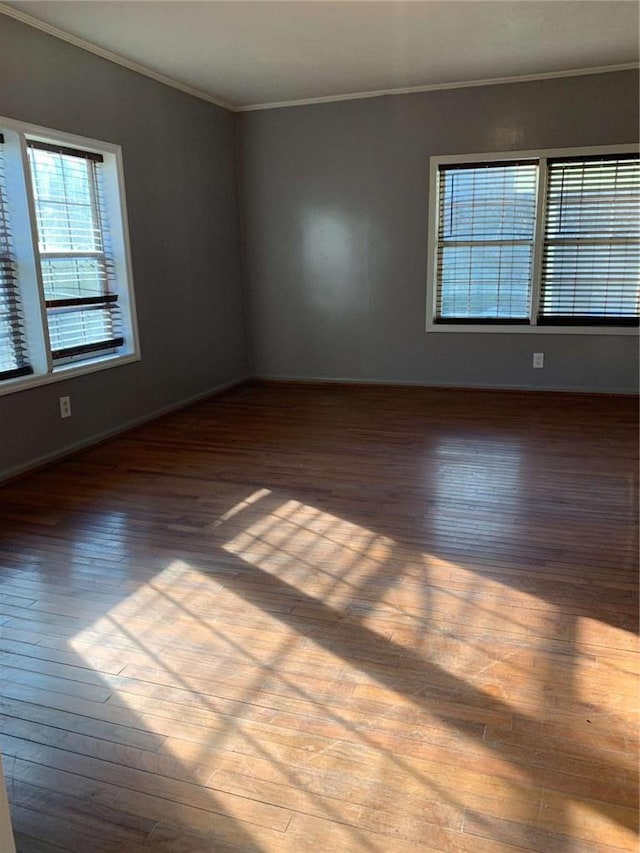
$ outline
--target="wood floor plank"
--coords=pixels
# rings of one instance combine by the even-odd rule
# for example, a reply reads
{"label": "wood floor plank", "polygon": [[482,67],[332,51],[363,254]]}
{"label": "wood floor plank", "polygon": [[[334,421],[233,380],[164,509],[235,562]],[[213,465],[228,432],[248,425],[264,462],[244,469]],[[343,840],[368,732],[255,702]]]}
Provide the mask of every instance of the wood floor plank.
{"label": "wood floor plank", "polygon": [[229,814],[241,820],[252,822],[269,829],[284,831],[290,819],[290,813],[285,809],[234,795],[218,793],[215,797],[204,788],[204,781],[195,767],[192,781],[188,782],[135,768],[129,767],[125,764],[78,754],[24,739],[0,734],[0,747],[7,756],[69,772],[117,785],[128,790],[149,793],[177,803],[220,814]]}
{"label": "wood floor plank", "polygon": [[638,411],[633,398],[421,389],[253,383],[190,407],[0,488],[0,739],[19,853],[144,853],[269,853],[461,851],[472,853],[610,853],[637,849],[638,839]]}
{"label": "wood floor plank", "polygon": [[40,842],[51,843],[51,846],[67,851],[93,850],[97,853],[113,853],[123,846],[123,839],[117,832],[111,831],[101,835],[97,830],[96,826],[88,827],[70,820],[66,815],[53,816],[42,813],[36,809],[27,808],[11,802],[11,816],[13,825],[20,836],[24,835]]}
{"label": "wood floor plank", "polygon": [[[191,833],[206,837],[212,841],[235,845],[245,850],[253,838],[260,837],[260,844],[269,842],[274,850],[283,837],[283,833],[237,817],[230,812],[226,814],[211,791],[208,795],[210,808],[197,807],[162,796],[162,792],[148,793],[126,788],[116,784],[93,779],[71,772],[59,770],[27,761],[17,760],[15,771],[17,777],[37,787],[59,790],[71,796],[85,797],[102,806],[153,821],[156,826],[161,823],[169,822],[180,835]],[[76,848],[77,853],[84,852],[84,848]]]}
{"label": "wood floor plank", "polygon": [[[28,701],[22,701],[0,696],[0,715],[11,717],[17,720],[46,724],[61,730],[82,734],[95,738],[147,750],[151,752],[157,752],[166,738],[139,728],[133,728],[105,720],[101,705],[96,704],[95,711],[96,717],[86,716],[79,713],[71,713],[53,708],[50,693],[41,691],[41,700],[44,705]],[[80,711],[86,708],[78,708],[75,701],[71,700],[70,705]],[[122,717],[129,722],[129,717]]]}
{"label": "wood floor plank", "polygon": [[16,848],[21,853],[59,853],[63,848],[53,844],[14,830],[14,836]]}
{"label": "wood floor plank", "polygon": [[[126,841],[144,840],[153,829],[156,822],[112,808],[102,806],[85,797],[71,796],[62,792],[50,790],[18,780],[14,780],[10,790],[10,801],[13,806],[36,812],[43,817],[58,821],[64,814],[64,820],[70,830],[81,828],[80,832],[96,838],[96,847],[98,850],[102,839],[112,839],[116,848]],[[64,836],[61,831],[58,841],[75,850],[79,845],[79,839],[72,836],[73,842],[63,841]]]}

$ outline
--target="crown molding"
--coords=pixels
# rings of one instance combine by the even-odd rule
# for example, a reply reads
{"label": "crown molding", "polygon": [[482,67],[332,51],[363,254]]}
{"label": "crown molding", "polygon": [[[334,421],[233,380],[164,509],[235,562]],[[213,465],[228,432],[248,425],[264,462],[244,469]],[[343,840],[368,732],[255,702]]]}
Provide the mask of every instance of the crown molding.
{"label": "crown molding", "polygon": [[12,18],[107,60],[182,92],[231,111],[237,110],[235,106],[202,90],[190,86],[128,59],[109,50],[101,48],[85,39],[76,36],[5,4],[0,2],[0,13]]}
{"label": "crown molding", "polygon": [[640,69],[640,63],[627,63],[621,64],[553,72],[543,72],[534,74],[506,77],[444,83],[352,93],[295,100],[254,104],[234,107],[236,112],[245,112],[319,104],[426,92],[485,86],[528,82],[542,80],[599,74]]}
{"label": "crown molding", "polygon": [[244,105],[235,105],[137,63],[109,50],[101,48],[92,43],[0,2],[0,13],[5,15],[121,66],[175,89],[233,112],[246,112],[338,102],[473,87],[507,84],[608,73],[629,70],[638,70],[640,66],[638,62],[551,72],[544,72],[525,75],[443,83],[323,96],[311,98]]}

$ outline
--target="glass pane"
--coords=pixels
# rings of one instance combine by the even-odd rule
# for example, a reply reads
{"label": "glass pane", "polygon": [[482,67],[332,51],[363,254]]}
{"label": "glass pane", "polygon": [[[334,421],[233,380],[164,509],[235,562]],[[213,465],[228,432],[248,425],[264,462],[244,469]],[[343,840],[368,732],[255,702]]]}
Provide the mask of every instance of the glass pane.
{"label": "glass pane", "polygon": [[[15,342],[15,329],[8,317],[0,317],[0,372],[14,370],[22,365],[18,358],[18,354]],[[0,304],[0,311],[4,310]]]}
{"label": "glass pane", "polygon": [[86,309],[63,312],[48,311],[48,324],[52,350],[62,349],[66,347],[74,347],[105,340],[114,337],[111,312],[107,309]]}
{"label": "glass pane", "polygon": [[486,165],[475,168],[449,169],[442,172],[440,232],[441,239],[458,241],[526,239],[532,239],[535,218],[537,166],[533,164],[521,165],[503,165],[496,166]]}
{"label": "glass pane", "polygon": [[532,245],[506,245],[444,246],[442,252],[442,268],[440,273],[441,305],[439,314],[442,318],[507,319],[523,319],[529,316],[529,307],[532,255]]}
{"label": "glass pane", "polygon": [[4,144],[0,141],[0,373],[28,367],[28,357],[24,334],[23,322],[20,309],[20,300],[15,260],[11,244],[11,231],[9,213],[6,198],[4,164]]}
{"label": "glass pane", "polygon": [[84,158],[29,147],[29,155],[36,212],[40,252],[102,251],[102,243],[95,208],[95,197],[92,184],[94,163]]}
{"label": "glass pane", "polygon": [[640,220],[640,172],[638,161],[614,159],[610,161],[553,163],[550,168],[546,233],[547,239],[597,239],[637,237]]}
{"label": "glass pane", "polygon": [[637,158],[614,157],[582,160],[549,161],[546,226],[542,274],[541,317],[590,317],[608,319],[637,317],[639,312],[640,290],[640,165]]}
{"label": "glass pane", "polygon": [[542,297],[542,311],[543,315],[621,317],[637,316],[640,311],[640,248],[638,244],[612,245],[566,244],[549,244],[545,249],[544,262],[544,283]]}
{"label": "glass pane", "polygon": [[42,260],[42,273],[46,300],[85,297],[93,297],[102,295],[106,290],[106,273],[104,260],[96,258],[47,258]]}
{"label": "glass pane", "polygon": [[536,163],[497,163],[466,167],[446,167],[440,171],[439,249],[437,261],[437,318],[524,320],[529,317],[538,168]]}

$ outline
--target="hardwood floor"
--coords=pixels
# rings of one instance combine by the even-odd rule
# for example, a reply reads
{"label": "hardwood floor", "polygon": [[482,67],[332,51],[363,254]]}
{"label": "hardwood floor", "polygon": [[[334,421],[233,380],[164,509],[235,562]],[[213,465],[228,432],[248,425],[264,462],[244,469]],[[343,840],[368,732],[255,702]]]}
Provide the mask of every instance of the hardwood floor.
{"label": "hardwood floor", "polygon": [[0,489],[0,740],[18,849],[26,853],[286,851],[473,851],[608,852],[637,849],[637,546],[637,400],[622,398],[416,389],[272,385],[246,386],[153,423]]}

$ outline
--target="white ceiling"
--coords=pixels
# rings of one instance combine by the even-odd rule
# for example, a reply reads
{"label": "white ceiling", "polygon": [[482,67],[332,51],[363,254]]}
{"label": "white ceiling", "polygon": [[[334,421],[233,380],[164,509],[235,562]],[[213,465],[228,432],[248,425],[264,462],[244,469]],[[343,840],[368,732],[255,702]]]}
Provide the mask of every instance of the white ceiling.
{"label": "white ceiling", "polygon": [[154,0],[47,2],[12,2],[9,6],[195,90],[237,108],[407,88],[554,73],[638,62],[639,4],[633,0],[535,0],[456,0],[420,2],[330,2],[326,0],[277,2],[241,0],[226,2],[158,2]]}

